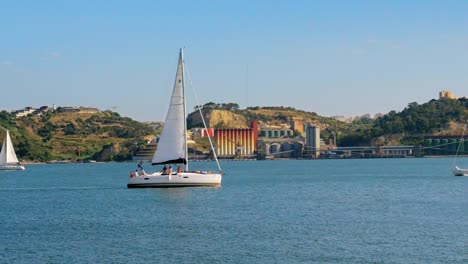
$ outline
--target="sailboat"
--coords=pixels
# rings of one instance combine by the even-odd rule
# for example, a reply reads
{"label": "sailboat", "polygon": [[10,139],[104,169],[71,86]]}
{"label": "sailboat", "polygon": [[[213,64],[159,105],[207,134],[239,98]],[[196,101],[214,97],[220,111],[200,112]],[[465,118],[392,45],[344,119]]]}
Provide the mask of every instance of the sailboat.
{"label": "sailboat", "polygon": [[20,164],[15,153],[8,130],[6,130],[6,135],[3,142],[2,148],[0,154],[0,170],[24,170],[25,168],[24,166]]}
{"label": "sailboat", "polygon": [[[179,54],[176,76],[169,107],[166,117],[165,122],[156,150],[152,159],[152,165],[164,165],[164,170],[148,174],[142,169],[130,173],[130,178],[127,187],[132,188],[161,187],[181,187],[204,186],[221,186],[222,173],[211,139],[208,137],[214,157],[218,166],[219,173],[215,173],[211,171],[189,170],[187,139],[186,109],[185,94],[185,68],[183,56],[183,49],[180,49]],[[177,170],[165,169],[168,164],[178,165]],[[201,113],[201,108],[199,107],[200,114],[206,129],[206,124]]]}
{"label": "sailboat", "polygon": [[462,144],[464,144],[464,136],[465,132],[468,122],[466,122],[464,127],[462,135],[460,139],[458,147],[456,153],[453,163],[452,168],[452,172],[454,175],[455,176],[468,176],[468,169],[466,168],[461,168],[456,165],[456,161]]}

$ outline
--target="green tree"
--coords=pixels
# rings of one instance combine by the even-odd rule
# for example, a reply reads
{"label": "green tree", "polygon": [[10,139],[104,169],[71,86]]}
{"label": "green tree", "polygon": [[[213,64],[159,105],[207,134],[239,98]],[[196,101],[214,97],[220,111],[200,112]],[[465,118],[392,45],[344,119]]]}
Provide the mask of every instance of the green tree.
{"label": "green tree", "polygon": [[72,123],[68,123],[63,129],[64,135],[75,135],[76,133],[76,128],[74,124]]}

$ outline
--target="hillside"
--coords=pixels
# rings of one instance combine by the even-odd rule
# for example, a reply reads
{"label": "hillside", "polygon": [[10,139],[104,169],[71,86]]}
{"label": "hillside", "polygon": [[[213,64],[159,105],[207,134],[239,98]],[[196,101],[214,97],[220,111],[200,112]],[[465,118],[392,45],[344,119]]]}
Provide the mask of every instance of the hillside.
{"label": "hillside", "polygon": [[392,111],[374,120],[360,120],[352,123],[352,130],[345,134],[340,139],[342,145],[376,145],[421,144],[425,136],[442,136],[461,135],[463,129],[463,125],[468,121],[468,101],[466,98],[454,99],[449,99],[443,98],[438,100],[432,100],[426,103],[420,105],[414,102],[410,104],[400,112]]}
{"label": "hillside", "polygon": [[[18,157],[22,160],[44,162],[54,160],[80,160],[91,159],[107,161],[112,160],[122,160],[131,159],[132,154],[145,144],[144,136],[154,133],[153,129],[144,124],[140,123],[129,118],[122,117],[116,112],[103,112],[91,114],[85,113],[75,113],[49,112],[41,116],[32,116],[22,117],[17,119],[6,111],[1,111],[0,116],[0,125],[10,130]],[[5,132],[1,131],[0,138],[3,138]]]}
{"label": "hillside", "polygon": [[[246,117],[241,114],[227,110],[221,109],[211,109],[207,111],[203,111],[203,116],[205,120],[207,127],[214,128],[232,127],[239,128],[247,128],[248,121]],[[196,127],[204,127],[201,117],[198,111],[196,111],[188,115],[187,122],[188,129]]]}
{"label": "hillside", "polygon": [[[432,100],[423,104],[411,103],[400,112],[392,111],[376,119],[366,118],[359,118],[349,124],[330,118],[320,116],[315,113],[295,109],[291,107],[250,107],[246,109],[240,109],[236,103],[218,104],[210,102],[202,106],[204,118],[208,126],[217,128],[242,127],[248,127],[250,121],[256,120],[260,122],[260,126],[284,126],[289,125],[293,122],[312,124],[321,127],[321,139],[328,139],[335,135],[339,146],[379,145],[420,144],[425,136],[460,135],[464,124],[468,118],[468,102],[466,98],[455,99],[444,99]],[[198,111],[193,111],[188,118],[188,127],[203,127]]]}
{"label": "hillside", "polygon": [[[211,102],[202,106],[204,118],[209,127],[220,128],[244,128],[249,127],[251,121],[258,121],[261,127],[290,127],[293,123],[297,126],[301,126],[304,124],[319,126],[321,130],[321,137],[327,142],[335,137],[335,135],[344,135],[352,131],[352,125],[331,118],[320,116],[315,113],[296,109],[291,107],[273,106],[259,107],[261,106],[250,107],[246,109],[239,109],[238,105],[234,103],[218,104]],[[200,116],[199,111],[194,111],[188,117],[188,127],[203,127]],[[296,131],[295,135],[299,135]]]}
{"label": "hillside", "polygon": [[[250,107],[246,109],[239,109],[238,105],[234,103],[222,104],[216,104],[211,102],[206,104],[202,107],[203,111],[203,115],[208,127],[221,128],[245,128],[249,127],[251,121],[258,121],[260,125],[273,126],[289,125],[294,121],[320,126],[322,130],[336,130],[343,131],[350,128],[347,124],[331,118],[319,116],[315,113],[298,110],[294,108],[281,106],[277,107]],[[189,114],[187,121],[189,128],[196,127],[203,127],[199,112],[195,111]]]}
{"label": "hillside", "polygon": [[[349,124],[330,118],[320,116],[315,113],[299,110],[289,107],[251,107],[241,110],[236,103],[222,104],[208,103],[203,106],[203,114],[208,127],[221,128],[249,128],[250,121],[259,120],[260,126],[283,127],[296,123],[297,125],[312,124],[321,127],[321,137],[326,141],[336,136],[338,146],[421,144],[426,136],[443,136],[460,135],[464,124],[468,119],[468,100],[464,98],[458,100],[448,99],[432,100],[423,104],[411,103],[400,112],[392,111],[376,119],[360,118]],[[48,112],[41,116],[30,116],[18,118],[3,110],[0,114],[0,125],[9,129],[19,159],[23,161],[32,161],[45,162],[53,160],[85,160],[90,159],[102,161],[121,160],[130,160],[132,155],[144,148],[149,138],[159,133],[147,125],[121,116],[117,113],[108,111],[93,114],[81,113]],[[188,128],[203,127],[198,111],[194,111],[188,117]],[[200,150],[208,145],[201,139],[195,148]],[[4,132],[0,129],[0,140],[3,140]]]}

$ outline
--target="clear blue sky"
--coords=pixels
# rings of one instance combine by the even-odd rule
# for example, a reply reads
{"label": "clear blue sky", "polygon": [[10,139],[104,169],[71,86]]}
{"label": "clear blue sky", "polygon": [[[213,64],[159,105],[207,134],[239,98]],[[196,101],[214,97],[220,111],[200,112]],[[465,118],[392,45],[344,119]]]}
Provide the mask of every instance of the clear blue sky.
{"label": "clear blue sky", "polygon": [[[439,91],[449,89],[459,96],[468,96],[468,1],[242,1],[23,1],[2,1],[0,12],[0,109],[9,110],[46,105],[97,107],[104,110],[115,105],[119,114],[143,121],[164,119],[174,78],[179,47],[185,46],[186,61],[201,103],[214,102],[236,102],[243,108],[247,106],[290,106],[327,116],[334,115],[351,116],[395,110],[400,111],[410,102],[422,103],[437,97]],[[187,106],[192,109],[194,102],[190,97]]]}

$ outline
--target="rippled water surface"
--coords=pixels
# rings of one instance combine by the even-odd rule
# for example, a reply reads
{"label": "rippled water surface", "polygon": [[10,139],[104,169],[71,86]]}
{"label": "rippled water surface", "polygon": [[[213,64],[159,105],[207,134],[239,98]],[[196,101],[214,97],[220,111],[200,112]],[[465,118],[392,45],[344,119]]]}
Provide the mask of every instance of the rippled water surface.
{"label": "rippled water surface", "polygon": [[[221,165],[226,172],[221,188],[130,189],[126,188],[129,172],[135,169],[135,163],[40,165],[28,165],[26,171],[12,172],[0,172],[0,263],[298,263],[468,263],[468,177],[453,177],[449,170],[452,159],[367,159],[363,160],[253,161],[225,162]],[[192,168],[213,169],[213,163],[191,163]],[[468,166],[468,158],[459,160]]]}

